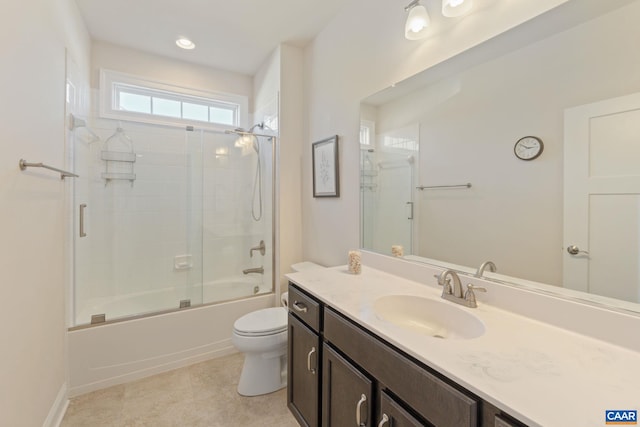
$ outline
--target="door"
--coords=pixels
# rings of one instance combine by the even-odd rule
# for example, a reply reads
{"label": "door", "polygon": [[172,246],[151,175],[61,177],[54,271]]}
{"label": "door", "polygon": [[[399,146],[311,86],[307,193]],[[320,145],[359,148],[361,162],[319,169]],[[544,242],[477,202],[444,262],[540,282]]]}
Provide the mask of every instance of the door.
{"label": "door", "polygon": [[288,389],[287,396],[289,408],[300,424],[307,427],[318,427],[319,387],[320,340],[318,336],[289,312],[288,317]]}
{"label": "door", "polygon": [[373,385],[371,380],[325,343],[323,350],[323,375],[322,426],[327,427],[364,427],[373,426]]}
{"label": "door", "polygon": [[638,260],[640,256],[640,93],[564,110],[565,111],[564,232],[563,282],[565,287],[595,294],[629,301],[640,302],[640,272]]}
{"label": "door", "polygon": [[374,224],[375,230],[372,246],[374,250],[384,253],[389,253],[393,245],[399,245],[403,246],[405,254],[412,254],[414,212],[413,191],[414,157],[405,155],[401,156],[392,156],[387,153],[381,153],[381,158],[389,159],[378,162],[376,211]]}

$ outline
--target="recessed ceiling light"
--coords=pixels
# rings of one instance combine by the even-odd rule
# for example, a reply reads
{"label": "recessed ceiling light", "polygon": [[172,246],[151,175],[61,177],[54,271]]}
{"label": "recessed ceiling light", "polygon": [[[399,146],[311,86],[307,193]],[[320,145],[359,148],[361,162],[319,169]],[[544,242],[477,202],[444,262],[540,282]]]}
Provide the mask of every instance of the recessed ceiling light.
{"label": "recessed ceiling light", "polygon": [[195,48],[195,44],[190,40],[186,38],[180,38],[176,40],[176,45],[181,48],[184,49],[190,50]]}

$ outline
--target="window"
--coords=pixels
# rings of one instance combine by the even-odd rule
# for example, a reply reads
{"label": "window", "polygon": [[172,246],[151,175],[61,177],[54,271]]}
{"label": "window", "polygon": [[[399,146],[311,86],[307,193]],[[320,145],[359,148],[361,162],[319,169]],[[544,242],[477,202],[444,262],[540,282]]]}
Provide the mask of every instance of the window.
{"label": "window", "polygon": [[107,70],[101,70],[101,96],[100,113],[102,117],[177,126],[194,125],[201,127],[216,127],[231,128],[242,127],[246,121],[246,115],[248,100],[246,96],[206,92],[189,89],[158,83],[132,76]]}
{"label": "window", "polygon": [[361,120],[360,127],[360,142],[361,146],[372,146],[372,139],[375,135],[375,124],[373,121],[365,120]]}
{"label": "window", "polygon": [[413,138],[400,137],[392,136],[384,136],[384,147],[392,148],[396,149],[412,151],[418,151],[419,149],[418,141]]}

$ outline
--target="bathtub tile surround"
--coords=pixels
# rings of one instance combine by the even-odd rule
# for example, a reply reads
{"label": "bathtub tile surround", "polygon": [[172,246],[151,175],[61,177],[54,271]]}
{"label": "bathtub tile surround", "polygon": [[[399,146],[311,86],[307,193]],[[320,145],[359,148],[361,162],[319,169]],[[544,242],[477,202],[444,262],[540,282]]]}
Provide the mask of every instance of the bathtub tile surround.
{"label": "bathtub tile surround", "polygon": [[242,355],[235,354],[230,356],[197,364],[126,384],[119,385],[84,395],[72,400],[60,427],[142,426],[229,427],[255,426],[276,427],[298,426],[295,420],[288,412],[286,405],[286,391],[282,390],[278,392],[251,398],[242,397],[235,392],[242,364]]}

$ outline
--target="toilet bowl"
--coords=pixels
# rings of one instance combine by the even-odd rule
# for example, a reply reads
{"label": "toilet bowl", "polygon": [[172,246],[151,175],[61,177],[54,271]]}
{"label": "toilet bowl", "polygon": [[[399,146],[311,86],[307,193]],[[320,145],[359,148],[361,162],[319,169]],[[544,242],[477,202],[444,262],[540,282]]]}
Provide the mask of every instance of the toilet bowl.
{"label": "toilet bowl", "polygon": [[[249,313],[236,320],[232,336],[232,342],[239,351],[245,354],[245,359],[237,390],[240,395],[247,396],[254,396],[274,392],[286,386],[287,364],[287,296],[285,292],[280,299],[285,307],[266,308]],[[316,268],[325,268],[310,262],[302,262],[292,266],[293,271],[299,271]]]}
{"label": "toilet bowl", "polygon": [[287,309],[283,307],[274,307],[255,311],[241,317],[235,322],[232,337],[232,342],[239,351],[245,354],[245,358],[238,386],[238,393],[245,396],[253,396],[270,393],[286,386],[287,317]]}

